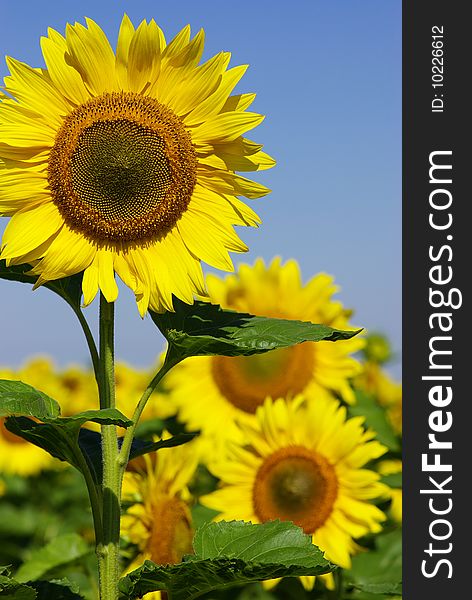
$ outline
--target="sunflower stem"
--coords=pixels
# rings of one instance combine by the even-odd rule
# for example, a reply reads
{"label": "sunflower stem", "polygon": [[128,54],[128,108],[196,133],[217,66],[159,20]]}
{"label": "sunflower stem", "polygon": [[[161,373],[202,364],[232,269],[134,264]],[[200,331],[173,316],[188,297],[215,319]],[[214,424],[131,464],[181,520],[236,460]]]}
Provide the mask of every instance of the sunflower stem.
{"label": "sunflower stem", "polygon": [[[116,425],[102,425],[101,430],[103,465],[102,495],[103,499],[102,524],[102,540],[97,541],[97,550],[99,573],[100,600],[116,600],[118,596],[119,560],[121,473],[119,468],[118,457],[119,452]],[[99,322],[100,338],[99,383],[100,409],[115,408],[114,351],[114,303],[108,303],[101,293],[100,298],[100,315]]]}
{"label": "sunflower stem", "polygon": [[163,365],[150,382],[141,397],[135,409],[132,419],[132,424],[125,433],[118,459],[122,473],[126,469],[132,444],[134,437],[135,431],[142,413],[151,395],[159,383],[168,372],[180,361],[175,359],[169,359],[167,353]]}
{"label": "sunflower stem", "polygon": [[88,323],[84,315],[81,310],[71,303],[69,303],[78,319],[84,333],[89,350],[91,358],[95,376],[98,384],[100,367],[99,364],[100,361],[99,356],[93,335],[91,331]]}

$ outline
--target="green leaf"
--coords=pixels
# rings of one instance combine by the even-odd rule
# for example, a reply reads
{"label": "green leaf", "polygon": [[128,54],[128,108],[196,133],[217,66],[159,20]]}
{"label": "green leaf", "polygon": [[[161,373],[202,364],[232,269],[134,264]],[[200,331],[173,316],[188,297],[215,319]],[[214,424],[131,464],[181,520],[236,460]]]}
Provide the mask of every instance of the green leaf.
{"label": "green leaf", "polygon": [[48,418],[54,418],[60,415],[60,407],[57,402],[42,392],[20,381],[0,380],[0,417],[15,415],[31,416],[39,419]]}
{"label": "green leaf", "polygon": [[402,583],[393,583],[389,582],[383,583],[370,583],[363,583],[353,584],[353,587],[356,589],[367,593],[391,596],[401,596],[402,592]]}
{"label": "green leaf", "polygon": [[[80,309],[80,305],[82,293],[82,273],[49,282],[43,285],[60,296],[67,301],[70,305],[76,309]],[[6,260],[0,260],[0,279],[4,279],[34,285],[39,277],[27,273],[32,269],[29,265],[17,265],[6,267]]]}
{"label": "green leaf", "polygon": [[258,525],[239,521],[204,524],[195,534],[194,543],[195,555],[185,557],[183,563],[163,566],[147,561],[141,567],[121,579],[119,584],[121,599],[140,597],[146,593],[158,590],[167,590],[172,600],[192,600],[210,591],[274,578],[307,575],[319,575],[333,571],[336,567],[325,560],[321,551],[311,543],[311,538],[293,523],[276,521]]}
{"label": "green leaf", "polygon": [[[95,483],[100,484],[101,460],[89,461],[91,452],[83,452],[79,440],[79,435],[82,425],[90,421],[102,424],[109,424],[128,427],[132,422],[116,409],[104,409],[102,410],[89,410],[69,417],[43,418],[44,423],[38,423],[26,417],[10,417],[6,419],[5,426],[9,431],[23,438],[48,452],[53,456],[72,465],[83,473],[84,467],[82,457],[86,460],[94,478]],[[99,446],[101,437],[97,434],[95,445]]]}
{"label": "green leaf", "polygon": [[[353,586],[366,592],[371,590],[367,590],[365,586],[370,586],[374,584],[381,586],[392,586],[392,590],[402,582],[402,539],[401,530],[396,530],[376,536],[375,541],[375,548],[359,554],[352,559],[352,566],[350,570],[346,572],[346,578]],[[374,593],[386,593],[378,591]]]}
{"label": "green leaf", "polygon": [[385,409],[375,401],[374,397],[359,390],[355,390],[356,398],[356,404],[349,406],[348,411],[350,416],[365,416],[365,425],[371,428],[376,432],[377,440],[393,451],[397,453],[400,449],[400,444],[398,438],[394,432],[387,416]]}
{"label": "green leaf", "polygon": [[161,440],[154,442],[138,439],[140,438],[134,438],[132,444],[130,452],[130,460],[139,456],[165,448],[169,448],[179,446],[189,442],[196,437],[199,433],[181,433],[175,435],[170,438]]}
{"label": "green leaf", "polygon": [[193,543],[195,554],[203,559],[224,557],[241,559],[249,562],[268,563],[277,563],[286,566],[291,566],[295,565],[304,566],[324,564],[330,564],[323,560],[323,553],[312,544],[310,536],[303,534],[301,529],[291,523],[276,521],[269,522],[262,525],[254,524],[242,521],[220,522],[206,524],[197,530]]}
{"label": "green leaf", "polygon": [[3,600],[36,600],[37,597],[36,592],[33,588],[17,582],[7,577],[0,575],[0,595]]}
{"label": "green leaf", "polygon": [[10,566],[0,566],[0,596],[6,600],[36,600],[36,593],[34,589],[19,582],[11,578]]}
{"label": "green leaf", "polygon": [[160,314],[150,311],[151,318],[169,342],[168,357],[178,361],[190,356],[224,355],[229,356],[246,356],[309,341],[314,342],[323,340],[332,341],[349,339],[361,331],[341,331],[323,325],[300,321],[260,317],[223,309],[218,305],[197,301],[192,306],[174,298],[174,312],[167,312]]}
{"label": "green leaf", "polygon": [[36,600],[84,600],[84,596],[80,594],[77,587],[65,578],[60,580],[40,581],[30,582],[29,585],[37,592]]}
{"label": "green leaf", "polygon": [[70,533],[55,538],[45,546],[32,552],[30,558],[20,566],[15,576],[20,583],[28,582],[40,579],[56,569],[74,562],[88,554],[92,551],[80,535],[74,533]]}

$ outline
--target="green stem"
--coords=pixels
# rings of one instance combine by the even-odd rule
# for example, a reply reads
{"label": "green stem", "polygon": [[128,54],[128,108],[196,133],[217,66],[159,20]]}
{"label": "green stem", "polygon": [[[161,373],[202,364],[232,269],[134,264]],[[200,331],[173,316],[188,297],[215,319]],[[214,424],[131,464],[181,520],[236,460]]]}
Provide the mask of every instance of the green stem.
{"label": "green stem", "polygon": [[[99,576],[100,600],[116,600],[118,595],[119,561],[120,519],[121,475],[118,463],[118,442],[116,426],[112,425],[102,425],[101,431],[103,464],[103,479],[102,483],[103,493],[103,535],[97,546],[97,553],[99,565]],[[114,359],[114,303],[108,303],[101,293],[100,298],[100,317],[99,321],[100,337],[99,383],[100,409],[115,408]]]}
{"label": "green stem", "polygon": [[96,545],[101,544],[103,537],[102,510],[102,505],[101,490],[98,490],[94,480],[89,466],[81,451],[77,450],[76,446],[71,444],[69,447],[74,456],[78,466],[85,480],[87,488],[91,506],[94,526]]}
{"label": "green stem", "polygon": [[94,371],[95,377],[98,384],[99,374],[99,356],[93,335],[91,331],[88,323],[84,315],[80,309],[71,302],[69,304],[73,310],[77,317],[79,321],[86,339],[90,354]]}
{"label": "green stem", "polygon": [[122,473],[125,470],[129,459],[129,455],[134,437],[135,431],[142,413],[151,395],[163,377],[180,361],[176,359],[169,359],[167,354],[161,369],[156,374],[146,388],[137,405],[132,418],[132,425],[126,430],[118,459]]}

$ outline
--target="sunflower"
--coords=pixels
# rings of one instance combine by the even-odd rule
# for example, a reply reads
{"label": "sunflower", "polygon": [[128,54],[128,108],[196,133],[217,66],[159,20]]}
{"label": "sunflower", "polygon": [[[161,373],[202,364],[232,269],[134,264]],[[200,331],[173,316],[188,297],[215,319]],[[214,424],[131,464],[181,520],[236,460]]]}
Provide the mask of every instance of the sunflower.
{"label": "sunflower", "polygon": [[[22,476],[34,475],[45,469],[50,468],[57,465],[58,461],[50,456],[47,452],[16,435],[7,430],[4,424],[5,418],[0,417],[0,473],[15,474]],[[13,370],[0,367],[0,379],[11,380],[20,380],[18,373]]]}
{"label": "sunflower", "polygon": [[[138,554],[127,567],[128,572],[140,566],[144,560],[151,560],[158,564],[175,564],[182,560],[183,555],[192,553],[193,530],[190,509],[191,498],[188,486],[196,471],[199,459],[198,440],[168,450],[164,449],[152,455],[146,455],[139,460],[130,462],[131,469],[126,472],[123,484],[123,502],[129,505],[122,519],[121,531],[124,538],[138,547]],[[145,595],[146,600],[159,600],[161,596],[160,592]],[[169,436],[168,432],[163,432],[163,440]]]}
{"label": "sunflower", "polygon": [[134,291],[141,316],[150,308],[156,311],[172,310],[172,294],[191,304],[195,293],[205,294],[201,260],[217,268],[233,270],[228,251],[243,252],[248,249],[235,233],[232,225],[256,226],[261,222],[256,214],[236,197],[259,198],[270,190],[234,172],[268,169],[276,163],[243,134],[260,124],[264,116],[246,110],[254,100],[255,94],[230,95],[248,66],[228,68],[230,53],[222,52],[200,65],[204,42],[203,29],[192,38],[188,25],[167,44],[163,32],[152,19],[135,28],[126,14],[122,21],[115,53],[101,28],[92,20],[67,26],[64,37],[51,28],[41,42],[46,69],[33,68],[8,56],[9,76],[5,78],[5,94],[0,101],[0,214],[11,217],[4,234],[0,256],[10,265],[27,263],[33,265],[32,273],[38,276],[37,285],[84,271],[82,287],[85,306],[91,303],[100,288],[108,303],[115,301],[118,295],[115,273]]}
{"label": "sunflower", "polygon": [[[247,440],[246,444],[230,442],[224,455],[216,456],[209,470],[220,479],[221,488],[199,499],[201,503],[219,512],[217,519],[240,519],[257,523],[276,519],[289,520],[300,526],[325,553],[328,559],[342,567],[349,568],[351,564],[351,555],[359,548],[353,539],[380,531],[385,514],[369,501],[383,495],[387,487],[379,482],[379,474],[362,467],[369,461],[378,457],[387,449],[373,439],[373,432],[364,430],[362,416],[346,420],[346,409],[335,400],[323,397],[314,402],[307,402],[300,394],[292,401],[267,399],[257,410],[254,425],[241,424]],[[308,589],[313,586],[314,578],[305,578],[301,580]]]}
{"label": "sunflower", "polygon": [[[307,343],[248,357],[196,357],[188,359],[173,369],[165,379],[165,387],[168,392],[167,401],[175,406],[179,417],[192,430],[199,430],[212,436],[238,436],[238,430],[234,425],[235,419],[251,422],[257,407],[263,403],[266,397],[287,397],[306,392],[316,396],[337,394],[350,404],[355,399],[348,379],[360,373],[361,365],[349,355],[361,348],[364,342],[360,337],[345,341]],[[321,272],[303,286],[298,264],[292,259],[283,264],[278,257],[268,266],[259,258],[253,266],[241,265],[237,274],[223,280],[213,275],[206,277],[210,300],[226,308],[257,315],[310,321],[349,330],[349,313],[339,301],[331,299],[337,289],[331,276]],[[220,426],[225,423],[224,433]]]}

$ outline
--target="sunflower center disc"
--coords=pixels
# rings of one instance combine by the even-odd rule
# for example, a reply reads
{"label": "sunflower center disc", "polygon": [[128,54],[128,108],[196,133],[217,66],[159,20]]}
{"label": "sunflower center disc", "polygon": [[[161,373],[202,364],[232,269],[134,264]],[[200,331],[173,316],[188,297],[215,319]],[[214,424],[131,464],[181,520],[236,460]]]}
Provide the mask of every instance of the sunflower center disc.
{"label": "sunflower center disc", "polygon": [[188,206],[196,181],[196,157],[189,133],[185,129],[181,120],[169,109],[154,99],[129,92],[120,92],[96,97],[80,106],[68,115],[58,133],[49,157],[48,178],[53,199],[68,225],[98,241],[124,242],[155,239],[167,233],[176,223]]}
{"label": "sunflower center disc", "polygon": [[84,130],[80,137],[78,146],[72,157],[71,170],[73,191],[88,207],[97,209],[103,217],[111,221],[138,218],[157,208],[164,199],[171,183],[171,174],[169,162],[166,156],[164,140],[153,132],[137,124],[124,120],[95,123]]}
{"label": "sunflower center disc", "polygon": [[246,357],[226,357],[222,356],[214,357],[212,363],[212,369],[214,380],[221,392],[229,402],[244,412],[255,413],[258,406],[260,406],[268,396],[274,399],[300,393],[306,386],[312,376],[313,370],[313,347],[309,344],[301,344],[290,348],[274,350],[268,353]]}
{"label": "sunflower center disc", "polygon": [[324,523],[331,513],[337,494],[337,478],[333,467],[323,456],[307,448],[294,446],[280,449],[268,457],[257,472],[256,478],[253,489],[253,501],[255,511],[261,522],[277,519],[290,520],[304,529],[305,533],[312,533]]}

